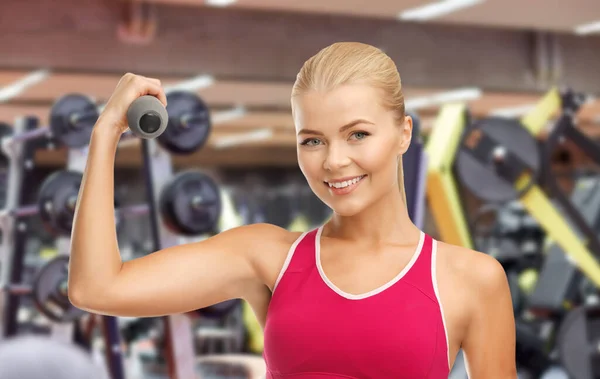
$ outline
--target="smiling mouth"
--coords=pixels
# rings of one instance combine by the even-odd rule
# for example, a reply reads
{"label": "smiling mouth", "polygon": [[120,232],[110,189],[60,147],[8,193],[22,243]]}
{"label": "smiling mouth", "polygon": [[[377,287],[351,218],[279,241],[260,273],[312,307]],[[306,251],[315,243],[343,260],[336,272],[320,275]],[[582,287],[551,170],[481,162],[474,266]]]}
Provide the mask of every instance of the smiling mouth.
{"label": "smiling mouth", "polygon": [[343,194],[351,192],[367,175],[361,175],[349,180],[338,182],[328,182],[324,181],[323,183],[333,192],[337,194]]}

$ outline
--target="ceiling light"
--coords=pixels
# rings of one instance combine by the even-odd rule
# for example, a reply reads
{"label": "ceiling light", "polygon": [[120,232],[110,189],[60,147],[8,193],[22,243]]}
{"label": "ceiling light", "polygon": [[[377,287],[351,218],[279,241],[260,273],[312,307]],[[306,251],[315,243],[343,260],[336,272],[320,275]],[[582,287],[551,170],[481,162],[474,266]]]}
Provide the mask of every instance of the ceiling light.
{"label": "ceiling light", "polygon": [[480,88],[463,88],[460,89],[434,94],[433,95],[410,99],[405,102],[405,110],[411,111],[452,102],[461,102],[473,100],[480,98],[483,94]]}
{"label": "ceiling light", "polygon": [[443,16],[450,13],[482,3],[485,0],[442,0],[427,5],[414,8],[399,13],[398,18],[404,20],[423,21]]}
{"label": "ceiling light", "polygon": [[217,7],[226,7],[230,5],[235,3],[238,0],[205,0],[205,5]]}
{"label": "ceiling light", "polygon": [[584,24],[577,26],[574,30],[577,35],[585,35],[589,34],[598,33],[600,32],[600,21],[597,21],[585,24]]}
{"label": "ceiling light", "polygon": [[214,77],[207,75],[201,75],[185,80],[174,85],[165,87],[164,90],[166,94],[173,91],[195,91],[209,87],[213,85],[215,81]]}
{"label": "ceiling light", "polygon": [[44,80],[49,76],[50,72],[47,70],[38,70],[6,86],[0,88],[0,102],[8,101],[13,98],[19,95],[29,88],[39,83]]}
{"label": "ceiling light", "polygon": [[500,108],[495,109],[490,111],[489,115],[491,116],[509,118],[515,118],[523,116],[535,108],[536,104],[527,104],[529,105],[524,105],[512,107]]}
{"label": "ceiling light", "polygon": [[214,139],[213,143],[213,147],[217,149],[223,149],[246,144],[256,142],[267,140],[272,138],[274,134],[272,128],[263,128],[252,131],[228,136],[218,137]]}
{"label": "ceiling light", "polygon": [[237,107],[227,110],[222,111],[214,112],[211,118],[212,123],[216,125],[217,124],[228,122],[243,117],[247,112],[246,108],[242,106],[237,106]]}

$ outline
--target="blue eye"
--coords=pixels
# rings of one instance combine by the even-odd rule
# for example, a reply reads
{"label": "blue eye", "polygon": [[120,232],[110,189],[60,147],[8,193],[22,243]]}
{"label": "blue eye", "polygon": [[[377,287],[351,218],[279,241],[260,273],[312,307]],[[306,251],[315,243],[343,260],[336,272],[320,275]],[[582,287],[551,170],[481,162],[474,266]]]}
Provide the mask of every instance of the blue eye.
{"label": "blue eye", "polygon": [[311,142],[319,142],[319,140],[318,139],[310,138],[309,139],[305,139],[305,140],[301,142],[301,145],[311,146],[315,146],[315,144],[311,144]]}
{"label": "blue eye", "polygon": [[355,132],[351,135],[356,137],[356,139],[362,139],[366,138],[369,134],[370,133],[359,131],[357,132]]}

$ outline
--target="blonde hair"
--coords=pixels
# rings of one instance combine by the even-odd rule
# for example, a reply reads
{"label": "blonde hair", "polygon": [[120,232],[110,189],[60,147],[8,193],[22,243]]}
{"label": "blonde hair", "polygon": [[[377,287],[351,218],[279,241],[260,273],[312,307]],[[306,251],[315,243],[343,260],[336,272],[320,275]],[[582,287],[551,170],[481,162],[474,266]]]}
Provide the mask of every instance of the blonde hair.
{"label": "blonde hair", "polygon": [[[324,48],[305,62],[298,74],[292,90],[291,98],[310,90],[316,90],[323,91],[332,90],[342,85],[363,83],[382,90],[383,94],[381,100],[384,107],[396,113],[395,119],[400,124],[404,122],[405,114],[405,107],[400,75],[395,64],[391,58],[381,50],[373,46],[357,42],[338,42]],[[398,188],[405,202],[406,198],[402,160],[401,155],[398,162]]]}

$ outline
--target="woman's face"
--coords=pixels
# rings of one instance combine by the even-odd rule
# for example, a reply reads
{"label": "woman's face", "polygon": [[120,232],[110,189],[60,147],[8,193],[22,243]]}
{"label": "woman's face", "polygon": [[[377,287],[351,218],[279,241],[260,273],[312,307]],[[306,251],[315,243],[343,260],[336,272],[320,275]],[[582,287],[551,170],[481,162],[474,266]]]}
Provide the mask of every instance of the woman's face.
{"label": "woman's face", "polygon": [[398,192],[397,181],[398,157],[406,151],[410,143],[412,124],[410,117],[406,117],[403,125],[399,125],[394,117],[394,112],[385,109],[379,101],[382,95],[381,90],[363,85],[346,85],[329,92],[310,91],[293,99],[295,125],[298,143],[297,150],[299,165],[309,185],[316,195],[336,213],[343,216],[350,216],[358,213],[378,200],[394,191]]}

